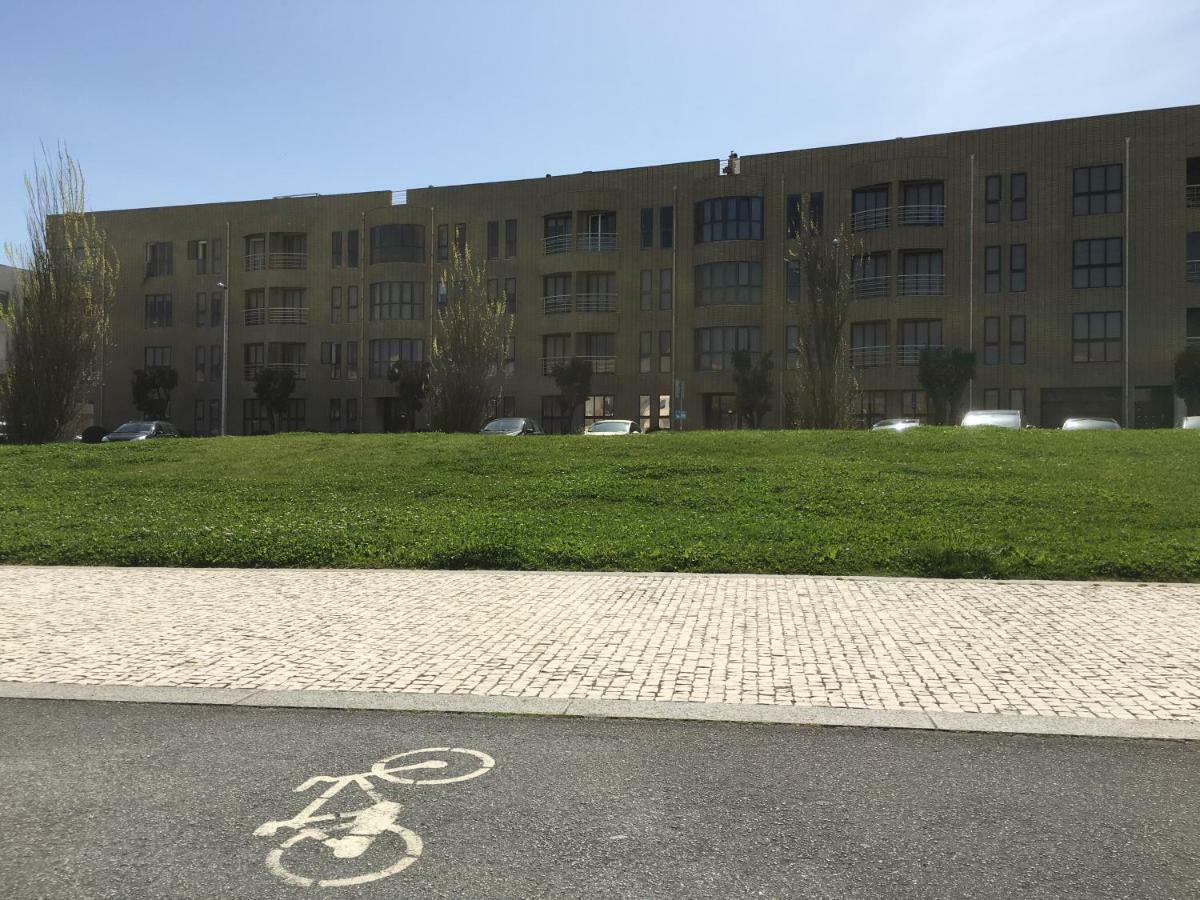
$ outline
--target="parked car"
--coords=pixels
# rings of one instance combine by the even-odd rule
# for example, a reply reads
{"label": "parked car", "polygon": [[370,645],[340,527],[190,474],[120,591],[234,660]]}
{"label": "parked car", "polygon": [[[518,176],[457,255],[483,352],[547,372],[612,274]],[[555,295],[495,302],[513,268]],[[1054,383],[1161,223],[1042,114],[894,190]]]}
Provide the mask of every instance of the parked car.
{"label": "parked car", "polygon": [[1062,430],[1120,430],[1121,426],[1115,419],[1109,418],[1083,417],[1067,418],[1062,425]]}
{"label": "parked car", "polygon": [[871,426],[871,431],[879,431],[902,432],[921,425],[920,419],[911,419],[897,418],[895,419],[883,419]]}
{"label": "parked car", "polygon": [[538,423],[531,419],[518,417],[507,417],[490,420],[481,430],[479,434],[488,435],[516,436],[531,435],[543,435],[544,433]]}
{"label": "parked car", "polygon": [[1200,416],[1186,416],[1180,420],[1179,427],[1185,429],[1200,430]]}
{"label": "parked car", "polygon": [[993,427],[1017,429],[1024,427],[1024,418],[1021,410],[974,410],[966,413],[961,423],[963,427]]}
{"label": "parked car", "polygon": [[144,440],[151,438],[169,437],[176,438],[181,436],[177,429],[171,423],[164,421],[132,421],[123,424],[114,431],[109,433],[102,438],[100,442],[114,442]]}
{"label": "parked car", "polygon": [[640,434],[641,430],[637,422],[630,420],[620,420],[612,419],[597,421],[585,428],[583,434],[601,436]]}

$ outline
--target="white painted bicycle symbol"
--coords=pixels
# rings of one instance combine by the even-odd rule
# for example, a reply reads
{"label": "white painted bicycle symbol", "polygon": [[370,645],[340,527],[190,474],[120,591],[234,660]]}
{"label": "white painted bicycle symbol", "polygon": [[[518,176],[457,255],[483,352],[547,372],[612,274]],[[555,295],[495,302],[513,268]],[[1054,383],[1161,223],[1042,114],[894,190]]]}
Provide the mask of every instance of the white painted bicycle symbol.
{"label": "white painted bicycle symbol", "polygon": [[[371,779],[398,785],[442,785],[472,780],[488,773],[494,765],[494,759],[481,751],[445,747],[414,750],[388,757],[374,764],[368,772],[341,776],[315,776],[294,789],[298,794],[325,782],[330,786],[291,820],[265,822],[254,831],[255,836],[272,836],[285,829],[295,832],[267,854],[266,867],[284,881],[297,886],[337,887],[367,883],[394,875],[415,863],[424,847],[420,836],[396,822],[402,804],[383,798]],[[334,879],[302,874],[294,869],[315,868],[328,863],[328,853],[313,854],[313,848],[326,847],[336,860],[359,860],[379,841],[386,840],[390,849],[383,867]],[[318,814],[325,804],[353,783],[373,801],[370,805],[347,812]]]}

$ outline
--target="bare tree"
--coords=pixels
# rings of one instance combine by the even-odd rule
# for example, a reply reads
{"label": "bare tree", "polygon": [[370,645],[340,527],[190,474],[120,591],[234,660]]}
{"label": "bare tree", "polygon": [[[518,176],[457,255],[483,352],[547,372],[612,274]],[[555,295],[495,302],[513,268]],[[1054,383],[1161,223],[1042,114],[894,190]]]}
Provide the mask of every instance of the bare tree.
{"label": "bare tree", "polygon": [[0,379],[0,405],[5,411],[10,441],[37,444],[59,439],[77,414],[90,387],[98,384],[108,332],[108,317],[119,269],[117,258],[96,218],[86,213],[84,176],[77,161],[61,145],[54,157],[45,151],[25,183],[29,206],[27,213],[28,247],[5,247],[12,264],[23,270],[19,277],[19,301],[7,314],[10,335],[8,371]]}
{"label": "bare tree", "polygon": [[500,398],[503,362],[512,326],[504,295],[490,299],[486,288],[484,268],[473,261],[469,246],[461,252],[454,247],[449,268],[442,273],[442,286],[435,313],[435,330],[429,370],[429,389],[433,426],[438,430],[454,432],[472,432],[481,428],[489,400]]}
{"label": "bare tree", "polygon": [[852,371],[847,331],[853,297],[853,271],[855,259],[861,255],[861,241],[848,235],[843,226],[832,239],[824,236],[819,225],[811,219],[802,216],[788,250],[789,262],[798,267],[802,291],[798,303],[798,365],[790,405],[800,425],[815,428],[843,428],[849,425],[857,384]]}

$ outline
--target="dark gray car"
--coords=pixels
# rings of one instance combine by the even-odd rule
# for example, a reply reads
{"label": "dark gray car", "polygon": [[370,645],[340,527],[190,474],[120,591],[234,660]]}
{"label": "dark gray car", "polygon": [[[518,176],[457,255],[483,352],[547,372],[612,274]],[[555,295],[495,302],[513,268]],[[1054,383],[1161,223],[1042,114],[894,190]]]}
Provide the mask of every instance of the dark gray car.
{"label": "dark gray car", "polygon": [[177,430],[171,423],[164,421],[132,421],[124,424],[114,431],[104,436],[100,442],[114,442],[146,440],[150,438],[171,437],[177,438],[181,436]]}
{"label": "dark gray car", "polygon": [[532,419],[519,417],[506,417],[491,420],[481,429],[480,434],[487,435],[513,436],[534,435],[543,435],[544,433],[540,426]]}

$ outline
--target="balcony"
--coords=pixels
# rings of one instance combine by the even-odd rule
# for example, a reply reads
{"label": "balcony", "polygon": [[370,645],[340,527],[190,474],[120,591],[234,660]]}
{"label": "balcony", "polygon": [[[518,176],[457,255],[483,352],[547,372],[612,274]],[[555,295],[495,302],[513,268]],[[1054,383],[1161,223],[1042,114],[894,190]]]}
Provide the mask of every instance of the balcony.
{"label": "balcony", "polygon": [[265,321],[266,310],[260,306],[256,308],[248,308],[244,310],[244,325],[251,326],[262,325]]}
{"label": "balcony", "polygon": [[542,297],[544,314],[554,314],[569,313],[572,308],[572,296],[569,294],[562,294],[558,295],[551,295]]}
{"label": "balcony", "polygon": [[600,293],[580,293],[575,298],[575,311],[581,313],[600,313],[615,312],[617,308],[617,294],[613,292],[604,292]]}
{"label": "balcony", "polygon": [[261,369],[268,368],[286,370],[291,371],[294,376],[297,380],[302,380],[306,379],[306,365],[301,363],[271,363],[267,364],[258,363],[244,365],[244,379],[247,381],[253,381]]}
{"label": "balcony", "polygon": [[1186,281],[1190,283],[1200,283],[1200,259],[1186,261]]}
{"label": "balcony", "polygon": [[877,207],[875,208],[861,210],[852,214],[851,219],[851,228],[853,232],[888,228],[890,219],[890,207]]}
{"label": "balcony", "polygon": [[1187,207],[1200,207],[1200,184],[1190,184],[1185,187],[1185,198]]}
{"label": "balcony", "polygon": [[544,237],[544,254],[549,255],[566,252],[573,250],[588,252],[613,251],[617,250],[617,234],[613,232],[586,232],[578,234],[563,234]]}
{"label": "balcony", "polygon": [[244,310],[244,325],[249,326],[257,326],[265,323],[274,324],[307,324],[307,307],[271,307],[267,308],[257,307]]}
{"label": "balcony", "polygon": [[245,255],[245,271],[250,272],[268,269],[277,270],[307,270],[308,253],[304,252],[254,252]]}
{"label": "balcony", "polygon": [[552,375],[554,370],[557,366],[565,364],[570,361],[571,357],[565,356],[556,356],[554,357],[546,357],[542,358],[542,371],[543,375],[548,376]]}
{"label": "balcony", "polygon": [[886,344],[876,346],[868,346],[852,347],[850,356],[851,366],[856,368],[881,367],[888,365],[888,356],[890,347]]}
{"label": "balcony", "polygon": [[945,274],[908,274],[898,276],[899,290],[900,295],[944,295]]}
{"label": "balcony", "polygon": [[890,275],[866,276],[853,279],[854,292],[856,297],[888,296],[890,289]]}
{"label": "balcony", "polygon": [[896,361],[898,366],[913,366],[919,363],[921,352],[926,349],[935,350],[941,349],[942,345],[924,344],[907,344],[897,346]]}
{"label": "balcony", "polygon": [[613,374],[616,370],[616,360],[615,356],[584,356],[577,357],[590,363],[593,374]]}
{"label": "balcony", "polygon": [[945,208],[944,204],[928,204],[926,205],[905,205],[899,207],[900,221],[901,226],[944,226]]}

